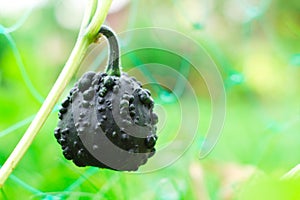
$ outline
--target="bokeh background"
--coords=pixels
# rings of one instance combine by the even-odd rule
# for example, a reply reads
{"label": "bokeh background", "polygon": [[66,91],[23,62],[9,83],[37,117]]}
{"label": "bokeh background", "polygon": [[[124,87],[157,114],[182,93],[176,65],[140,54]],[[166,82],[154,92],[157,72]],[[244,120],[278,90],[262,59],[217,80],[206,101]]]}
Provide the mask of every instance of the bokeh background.
{"label": "bokeh background", "polygon": [[[53,131],[58,121],[57,114],[57,105],[31,146],[0,192],[0,199],[176,199],[300,199],[300,179],[282,180],[281,177],[300,162],[300,115],[300,4],[298,0],[213,0],[165,0],[115,0],[105,23],[109,25],[118,33],[138,28],[159,27],[177,31],[192,39],[202,47],[207,57],[215,63],[222,78],[226,94],[226,119],[217,144],[211,153],[204,158],[199,159],[200,151],[209,127],[212,114],[212,101],[205,82],[196,72],[196,67],[204,67],[207,63],[199,61],[198,66],[194,66],[171,54],[153,50],[126,54],[122,56],[124,71],[129,71],[140,65],[132,74],[145,82],[152,82],[144,86],[151,90],[158,105],[157,111],[160,117],[158,149],[167,149],[169,143],[176,141],[181,144],[176,135],[189,135],[188,129],[178,129],[179,126],[188,127],[190,121],[182,117],[179,108],[190,105],[190,109],[199,110],[200,114],[196,134],[187,150],[174,162],[158,170],[146,173],[136,173],[118,172],[89,167],[79,168],[63,158],[60,148],[53,135]],[[36,114],[59,74],[75,43],[86,2],[78,0],[23,0],[0,0],[0,164],[3,164]],[[99,45],[92,45],[88,55],[68,88],[74,84],[84,72],[89,70],[104,71],[107,53],[105,41]],[[126,37],[120,37],[123,52],[132,44],[137,46],[145,41],[152,42],[150,37],[140,35],[136,36],[129,31]],[[159,67],[146,67],[150,63],[164,64],[174,69],[180,76],[169,76]],[[196,109],[189,101],[189,94],[185,90],[188,82],[195,92],[198,104]],[[188,47],[174,40],[175,46],[185,52],[195,53]],[[160,79],[175,87],[166,88],[158,86]],[[193,118],[195,113],[191,112],[189,117]]]}

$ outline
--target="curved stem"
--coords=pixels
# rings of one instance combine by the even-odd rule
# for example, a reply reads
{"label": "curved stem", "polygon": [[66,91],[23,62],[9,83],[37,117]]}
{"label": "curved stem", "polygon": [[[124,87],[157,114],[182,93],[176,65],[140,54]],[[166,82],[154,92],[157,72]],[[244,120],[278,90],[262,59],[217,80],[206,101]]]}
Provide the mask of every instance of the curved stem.
{"label": "curved stem", "polygon": [[[104,6],[100,6],[99,1],[94,0],[87,8],[82,25],[80,33],[78,37],[74,48],[70,56],[57,80],[48,95],[42,106],[38,112],[36,116],[15,148],[0,170],[0,189],[5,182],[25,153],[31,144],[37,134],[45,122],[59,98],[63,92],[68,83],[71,79],[77,70],[84,57],[89,45],[95,40],[97,36],[97,32],[94,33],[89,27],[98,27],[100,28],[108,12],[112,0],[102,0]],[[92,7],[96,5],[94,2],[97,1],[97,8],[94,16],[93,14],[94,8]],[[89,25],[89,19],[93,16],[93,17]]]}
{"label": "curved stem", "polygon": [[101,34],[106,37],[107,41],[108,39],[109,49],[109,56],[108,65],[106,69],[106,71],[109,75],[120,76],[120,60],[119,55],[120,57],[120,51],[118,42],[116,34],[108,27],[106,26],[102,26],[99,32]]}

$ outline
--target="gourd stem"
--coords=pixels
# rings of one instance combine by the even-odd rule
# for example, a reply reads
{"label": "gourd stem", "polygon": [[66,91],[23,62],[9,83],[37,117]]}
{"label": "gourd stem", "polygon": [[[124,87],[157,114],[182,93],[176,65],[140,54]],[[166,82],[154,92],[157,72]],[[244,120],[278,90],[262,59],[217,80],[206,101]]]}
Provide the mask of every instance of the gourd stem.
{"label": "gourd stem", "polygon": [[120,76],[121,72],[120,71],[120,60],[119,55],[120,57],[120,51],[117,37],[115,33],[108,27],[106,26],[102,26],[100,29],[99,34],[103,35],[108,40],[109,48],[109,57],[108,64],[106,70],[106,72],[110,75],[116,76]]}

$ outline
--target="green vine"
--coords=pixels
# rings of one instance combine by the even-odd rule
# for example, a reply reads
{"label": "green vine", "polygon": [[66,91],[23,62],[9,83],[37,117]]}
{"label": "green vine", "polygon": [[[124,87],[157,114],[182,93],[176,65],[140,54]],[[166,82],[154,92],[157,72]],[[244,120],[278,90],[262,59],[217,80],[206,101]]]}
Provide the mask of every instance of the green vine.
{"label": "green vine", "polygon": [[102,0],[101,2],[97,0],[89,0],[82,22],[80,30],[76,43],[70,56],[58,78],[36,116],[13,151],[8,158],[0,170],[0,187],[1,189],[5,182],[25,153],[29,147],[39,131],[42,127],[64,90],[71,79],[77,70],[85,55],[88,47],[92,43],[97,40],[99,36],[98,32],[104,21],[106,17],[111,4],[113,0]]}

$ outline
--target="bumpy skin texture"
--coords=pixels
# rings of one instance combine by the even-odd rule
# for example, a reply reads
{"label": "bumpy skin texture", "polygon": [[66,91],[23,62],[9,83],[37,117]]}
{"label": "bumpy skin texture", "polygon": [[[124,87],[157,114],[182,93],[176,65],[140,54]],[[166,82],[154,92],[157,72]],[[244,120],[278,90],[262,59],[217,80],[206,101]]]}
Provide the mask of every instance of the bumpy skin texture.
{"label": "bumpy skin texture", "polygon": [[124,73],[119,77],[115,76],[110,76],[105,73],[101,73],[87,72],[75,85],[70,92],[69,96],[62,102],[62,106],[59,112],[59,122],[54,134],[58,142],[62,147],[65,158],[74,162],[78,166],[94,166],[102,168],[125,171],[133,171],[137,170],[139,166],[145,164],[150,157],[154,155],[155,151],[154,147],[157,139],[155,124],[158,122],[158,117],[153,111],[154,102],[149,91],[142,88],[141,84],[131,77]]}

